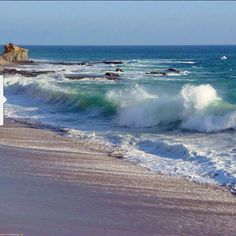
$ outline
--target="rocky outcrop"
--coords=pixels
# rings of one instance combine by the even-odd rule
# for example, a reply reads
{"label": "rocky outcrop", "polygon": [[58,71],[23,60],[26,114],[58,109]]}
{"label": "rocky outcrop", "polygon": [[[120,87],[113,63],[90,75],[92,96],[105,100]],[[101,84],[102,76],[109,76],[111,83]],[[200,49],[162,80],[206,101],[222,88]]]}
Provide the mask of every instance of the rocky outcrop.
{"label": "rocky outcrop", "polygon": [[7,61],[3,60],[0,56],[0,66],[6,65],[7,63]]}
{"label": "rocky outcrop", "polygon": [[105,76],[108,76],[119,77],[119,74],[111,72],[107,72],[106,74],[105,72]]}
{"label": "rocky outcrop", "polygon": [[104,64],[110,64],[114,65],[123,64],[123,62],[121,61],[103,61]]}
{"label": "rocky outcrop", "polygon": [[165,76],[169,76],[168,75],[173,73],[178,74],[182,73],[182,71],[174,68],[169,68],[164,71],[156,71],[148,72],[145,74],[152,75]]}
{"label": "rocky outcrop", "polygon": [[66,65],[66,66],[70,65],[74,65],[89,66],[93,66],[93,64],[89,62],[46,62],[47,64],[58,65]]}
{"label": "rocky outcrop", "polygon": [[168,73],[174,72],[172,73],[181,73],[181,70],[180,70],[173,68],[169,68],[164,71]]}
{"label": "rocky outcrop", "polygon": [[120,68],[116,68],[116,72],[122,72],[124,71]]}
{"label": "rocky outcrop", "polygon": [[71,80],[78,80],[89,79],[93,80],[100,79],[115,80],[113,81],[121,80],[120,76],[118,74],[110,72],[108,72],[104,75],[87,74],[66,74],[65,77]]}
{"label": "rocky outcrop", "polygon": [[166,76],[169,75],[165,72],[154,71],[152,72],[148,72],[145,74],[154,75]]}
{"label": "rocky outcrop", "polygon": [[34,71],[36,70],[30,71],[20,70],[8,68],[4,68],[1,70],[0,68],[0,75],[20,75],[26,77],[36,77],[40,75],[52,73],[55,73],[55,71]]}
{"label": "rocky outcrop", "polygon": [[3,61],[12,63],[19,62],[25,62],[29,61],[28,53],[28,49],[22,48],[19,47],[11,43],[10,43],[4,46],[4,52],[1,56],[0,54],[0,61],[5,62]]}

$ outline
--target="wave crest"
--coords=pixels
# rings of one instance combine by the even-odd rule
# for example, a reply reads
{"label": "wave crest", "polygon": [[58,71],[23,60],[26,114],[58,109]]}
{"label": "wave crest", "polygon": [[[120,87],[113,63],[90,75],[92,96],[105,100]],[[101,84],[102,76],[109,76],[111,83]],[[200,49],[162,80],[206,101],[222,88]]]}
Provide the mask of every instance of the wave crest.
{"label": "wave crest", "polygon": [[137,85],[131,88],[119,89],[113,89],[104,94],[104,90],[88,90],[76,89],[71,86],[62,86],[52,80],[48,79],[47,80],[38,78],[35,80],[16,77],[10,79],[6,79],[6,90],[9,95],[19,95],[18,100],[23,99],[38,106],[47,105],[53,105],[53,109],[59,112],[83,112],[92,111],[92,114],[98,116],[114,116],[119,126],[124,126],[138,128],[156,126],[162,126],[170,128],[180,128],[193,131],[206,132],[212,132],[235,128],[236,126],[236,106],[225,102],[219,96],[215,88],[208,84],[197,85],[191,85],[187,84],[183,86],[179,92],[175,94],[171,93],[164,93],[164,90],[160,93],[151,93],[141,86]]}
{"label": "wave crest", "polygon": [[197,86],[188,84],[183,86],[180,92],[175,95],[166,94],[162,95],[148,93],[145,89],[137,85],[132,89],[127,89],[120,91],[110,91],[107,95],[108,98],[118,106],[118,121],[119,125],[124,126],[140,128],[143,127],[148,127],[162,124],[166,125],[177,122],[180,123],[180,127],[184,129],[202,132],[211,132],[223,130],[236,127],[236,106],[225,102],[218,95],[216,90],[211,85],[207,84]]}

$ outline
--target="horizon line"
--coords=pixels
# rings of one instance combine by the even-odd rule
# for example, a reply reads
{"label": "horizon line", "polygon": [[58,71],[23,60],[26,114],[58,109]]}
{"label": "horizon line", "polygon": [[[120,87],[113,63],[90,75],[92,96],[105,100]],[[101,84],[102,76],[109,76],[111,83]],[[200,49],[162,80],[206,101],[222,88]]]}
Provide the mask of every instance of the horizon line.
{"label": "horizon line", "polygon": [[[116,47],[123,47],[121,46],[128,47],[136,47],[151,46],[149,47],[158,46],[236,46],[236,42],[235,44],[158,44],[160,45],[156,44],[126,44],[122,45],[118,44],[97,44],[99,45],[93,44],[56,44],[30,44],[12,43],[16,45],[29,46],[73,46],[71,47],[75,46],[88,47],[88,46],[95,47],[100,47],[98,46],[105,47],[113,46]],[[1,43],[0,45],[3,46],[7,44],[9,43],[5,43],[3,44]]]}

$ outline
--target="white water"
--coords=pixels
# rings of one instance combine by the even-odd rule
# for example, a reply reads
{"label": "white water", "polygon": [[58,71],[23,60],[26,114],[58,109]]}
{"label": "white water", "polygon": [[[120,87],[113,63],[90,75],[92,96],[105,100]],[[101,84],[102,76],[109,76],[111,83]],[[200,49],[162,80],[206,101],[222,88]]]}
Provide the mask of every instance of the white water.
{"label": "white water", "polygon": [[[91,142],[96,142],[98,146],[103,146],[110,150],[118,150],[127,159],[152,170],[174,175],[179,175],[199,181],[221,184],[235,182],[236,178],[236,156],[234,132],[226,130],[236,128],[236,109],[235,105],[224,102],[214,87],[209,84],[194,85],[186,84],[179,88],[170,90],[151,85],[147,86],[136,83],[136,81],[146,81],[151,79],[143,76],[141,65],[140,70],[132,71],[132,63],[124,76],[134,78],[135,83],[126,84],[128,80],[124,80],[124,84],[106,80],[94,81],[70,81],[64,78],[64,73],[103,73],[111,68],[107,65],[93,67],[86,71],[86,67],[78,66],[39,65],[36,70],[56,70],[56,74],[31,78],[25,78],[18,76],[11,76],[5,79],[5,86],[9,101],[5,108],[8,116],[18,118],[28,118],[67,128],[68,135],[87,139]],[[106,92],[102,94],[105,102],[114,104],[117,110],[116,114],[110,117],[103,117],[98,111],[98,107],[90,106],[82,113],[57,112],[70,107],[78,107],[82,104],[75,99],[85,99],[79,96],[81,92],[86,95],[87,86],[96,85],[106,87]],[[187,74],[183,74],[164,78],[163,81],[190,81]],[[80,84],[79,90],[73,85]],[[157,81],[154,75],[151,81]],[[32,69],[28,65],[24,69]],[[68,88],[67,83],[71,84]],[[191,61],[182,61],[186,63]]]}
{"label": "white water", "polygon": [[119,125],[138,128],[143,127],[149,127],[161,124],[167,124],[180,121],[181,123],[181,128],[194,131],[207,132],[211,132],[223,130],[236,127],[236,106],[222,102],[222,99],[217,94],[216,90],[210,84],[196,86],[187,84],[183,86],[180,92],[174,95],[172,94],[151,94],[141,87],[137,85],[131,89],[129,88],[121,90],[117,90],[115,89],[108,92],[107,97],[119,107],[117,121]]}

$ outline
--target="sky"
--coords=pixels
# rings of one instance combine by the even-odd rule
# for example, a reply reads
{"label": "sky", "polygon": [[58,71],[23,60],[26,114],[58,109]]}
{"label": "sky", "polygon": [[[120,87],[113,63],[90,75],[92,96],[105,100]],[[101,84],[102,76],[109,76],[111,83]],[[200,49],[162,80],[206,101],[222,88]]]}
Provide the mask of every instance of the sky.
{"label": "sky", "polygon": [[0,2],[1,15],[0,13],[0,44],[11,42],[18,44],[29,45],[180,45],[225,44],[236,44],[236,2],[192,1],[185,2],[183,1],[158,1],[91,1],[69,2],[46,1],[42,2],[6,2]]}

